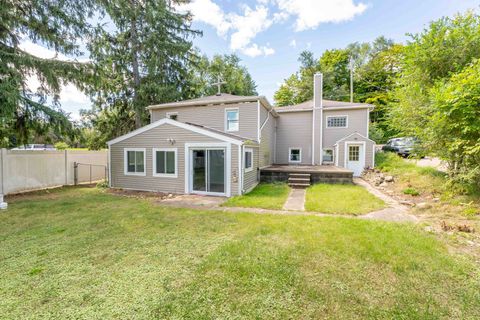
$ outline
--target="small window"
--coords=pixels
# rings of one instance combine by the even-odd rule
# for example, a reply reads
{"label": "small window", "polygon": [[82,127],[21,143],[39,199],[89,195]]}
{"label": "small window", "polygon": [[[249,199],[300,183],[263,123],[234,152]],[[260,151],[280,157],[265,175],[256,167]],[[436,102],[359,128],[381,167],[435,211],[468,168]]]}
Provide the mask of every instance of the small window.
{"label": "small window", "polygon": [[176,112],[167,112],[166,115],[166,117],[173,120],[178,121],[178,113]]}
{"label": "small window", "polygon": [[349,146],[349,158],[348,156],[349,161],[359,161],[360,146]]}
{"label": "small window", "polygon": [[237,109],[227,109],[226,112],[226,131],[238,131],[239,129],[239,110]]}
{"label": "small window", "polygon": [[244,164],[245,170],[245,172],[248,172],[253,170],[253,150],[251,149],[245,149],[244,158],[245,166]]}
{"label": "small window", "polygon": [[332,163],[333,163],[334,160],[333,149],[324,149],[323,152],[323,162]]}
{"label": "small window", "polygon": [[347,124],[348,118],[347,116],[329,116],[331,117],[327,117],[327,128],[347,128]]}
{"label": "small window", "polygon": [[125,149],[124,157],[125,163],[125,175],[145,175],[145,153],[146,153],[145,149],[137,148],[133,148],[131,149]]}
{"label": "small window", "polygon": [[160,177],[177,177],[177,148],[166,148],[164,149],[153,149],[153,176]]}
{"label": "small window", "polygon": [[301,162],[301,149],[299,148],[292,148],[290,149],[289,150],[289,162],[297,163]]}

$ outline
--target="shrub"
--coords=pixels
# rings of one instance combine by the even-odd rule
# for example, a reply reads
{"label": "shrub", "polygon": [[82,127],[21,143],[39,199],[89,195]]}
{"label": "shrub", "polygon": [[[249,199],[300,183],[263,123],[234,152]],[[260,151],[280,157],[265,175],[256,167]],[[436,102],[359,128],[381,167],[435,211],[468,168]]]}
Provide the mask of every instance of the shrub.
{"label": "shrub", "polygon": [[58,150],[64,150],[69,148],[69,145],[67,143],[63,142],[58,142],[54,144],[54,147]]}
{"label": "shrub", "polygon": [[405,194],[414,196],[418,196],[421,194],[414,188],[409,187],[409,188],[404,189],[402,192]]}

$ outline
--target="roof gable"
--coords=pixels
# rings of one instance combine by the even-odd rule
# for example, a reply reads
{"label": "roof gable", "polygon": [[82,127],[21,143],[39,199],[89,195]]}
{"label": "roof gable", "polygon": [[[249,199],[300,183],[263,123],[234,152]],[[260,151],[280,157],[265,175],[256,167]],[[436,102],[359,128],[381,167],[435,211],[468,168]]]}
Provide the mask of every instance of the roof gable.
{"label": "roof gable", "polygon": [[178,127],[207,136],[223,141],[232,143],[240,146],[244,142],[239,138],[233,138],[235,137],[225,135],[219,132],[214,132],[210,130],[192,125],[173,120],[171,119],[165,118],[130,132],[107,142],[108,146],[109,146],[145,132],[160,126],[167,124],[172,125]]}

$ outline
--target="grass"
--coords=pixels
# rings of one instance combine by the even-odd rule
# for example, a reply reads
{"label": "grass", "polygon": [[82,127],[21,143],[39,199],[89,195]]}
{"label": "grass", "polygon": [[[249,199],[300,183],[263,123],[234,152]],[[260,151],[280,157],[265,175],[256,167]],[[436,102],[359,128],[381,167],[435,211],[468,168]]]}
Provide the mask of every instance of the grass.
{"label": "grass", "polygon": [[415,196],[419,196],[421,194],[414,188],[409,187],[402,190],[402,192],[403,194]]}
{"label": "grass", "polygon": [[111,195],[94,188],[68,189],[10,200],[9,209],[1,213],[0,226],[0,319],[58,318],[133,319],[285,319],[317,318],[345,319],[358,318],[397,319],[480,318],[480,294],[479,268],[467,260],[450,254],[444,244],[412,225],[392,224],[354,219],[325,217],[268,215],[199,211],[159,206],[152,201]]}
{"label": "grass", "polygon": [[384,153],[380,152],[375,154],[375,161],[376,167],[384,172],[389,173],[395,176],[399,191],[410,188],[416,191],[420,194],[430,194],[439,195],[444,193],[447,191],[445,187],[446,179],[446,174],[432,167],[421,167],[411,162],[408,162],[395,154],[390,152]]}
{"label": "grass", "polygon": [[252,191],[247,194],[230,198],[223,204],[224,206],[237,207],[247,207],[269,209],[282,209],[283,206],[288,196],[290,189],[287,184],[280,183],[266,184],[268,183],[263,183],[256,186]]}
{"label": "grass", "polygon": [[305,207],[306,211],[313,211],[325,213],[342,214],[361,214],[384,208],[385,204],[382,200],[369,193],[366,189],[360,186],[354,185],[326,184],[315,184],[307,189]]}

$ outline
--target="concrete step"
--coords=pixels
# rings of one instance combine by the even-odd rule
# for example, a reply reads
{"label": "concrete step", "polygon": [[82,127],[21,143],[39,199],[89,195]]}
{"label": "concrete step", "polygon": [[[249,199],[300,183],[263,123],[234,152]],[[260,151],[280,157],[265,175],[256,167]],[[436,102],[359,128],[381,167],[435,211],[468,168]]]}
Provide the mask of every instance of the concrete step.
{"label": "concrete step", "polygon": [[288,185],[292,188],[308,188],[310,185],[310,183],[288,183]]}

